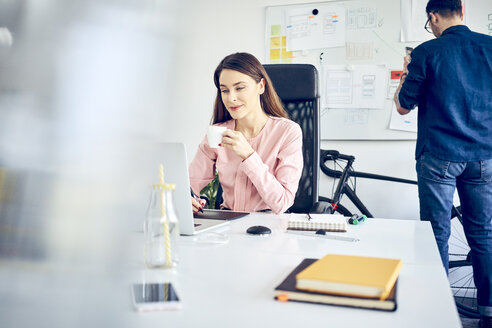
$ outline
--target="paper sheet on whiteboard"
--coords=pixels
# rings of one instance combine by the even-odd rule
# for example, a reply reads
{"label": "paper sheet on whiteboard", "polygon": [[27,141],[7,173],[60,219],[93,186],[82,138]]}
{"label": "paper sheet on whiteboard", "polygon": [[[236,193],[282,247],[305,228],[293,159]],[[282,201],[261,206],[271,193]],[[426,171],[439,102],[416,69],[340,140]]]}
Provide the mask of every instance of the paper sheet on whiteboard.
{"label": "paper sheet on whiteboard", "polygon": [[428,0],[400,0],[401,8],[400,6],[401,26],[401,42],[426,41],[436,38],[433,34],[429,33],[424,29],[427,19],[426,10],[425,10]]}
{"label": "paper sheet on whiteboard", "polygon": [[391,111],[391,115],[389,129],[396,130],[406,131],[411,132],[417,132],[417,117],[418,109],[417,107],[405,115],[400,115],[397,111],[396,106],[393,101],[393,103]]}
{"label": "paper sheet on whiteboard", "polygon": [[326,5],[314,6],[313,7],[301,8],[294,8],[285,11],[285,15],[287,42],[287,51],[293,51],[315,49],[337,47],[345,46],[345,7],[338,5]]}
{"label": "paper sheet on whiteboard", "polygon": [[323,108],[359,108],[380,109],[384,107],[384,102],[386,98],[387,88],[387,71],[384,65],[356,65],[348,67],[345,65],[323,65],[323,77],[322,81],[323,85],[322,91]]}

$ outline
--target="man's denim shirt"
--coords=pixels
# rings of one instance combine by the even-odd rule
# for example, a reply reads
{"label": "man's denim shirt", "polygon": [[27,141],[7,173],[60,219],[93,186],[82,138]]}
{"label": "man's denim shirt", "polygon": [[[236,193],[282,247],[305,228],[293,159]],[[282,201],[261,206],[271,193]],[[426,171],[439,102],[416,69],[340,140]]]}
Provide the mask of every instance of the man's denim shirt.
{"label": "man's denim shirt", "polygon": [[412,59],[408,67],[409,72],[398,96],[401,107],[412,110],[418,105],[418,134],[416,152],[416,159],[426,150],[441,159],[459,162],[463,162],[488,159],[492,158],[492,37],[470,31],[465,25],[457,25],[446,29],[439,38],[431,40],[420,45],[411,54]]}

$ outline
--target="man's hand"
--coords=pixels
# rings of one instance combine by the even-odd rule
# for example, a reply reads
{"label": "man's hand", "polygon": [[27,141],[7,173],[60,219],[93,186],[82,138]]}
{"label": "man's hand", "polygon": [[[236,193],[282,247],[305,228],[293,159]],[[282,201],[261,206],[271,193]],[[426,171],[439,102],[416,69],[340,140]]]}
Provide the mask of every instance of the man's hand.
{"label": "man's hand", "polygon": [[411,56],[409,55],[408,55],[404,57],[403,74],[408,74],[408,69],[407,67],[411,60]]}
{"label": "man's hand", "polygon": [[398,87],[395,92],[394,99],[395,104],[397,110],[400,115],[405,115],[407,114],[411,111],[402,107],[401,106],[399,102],[398,96],[406,77],[408,73],[408,71],[407,67],[411,60],[411,59],[410,55],[408,55],[404,57],[404,63],[403,72],[400,78],[400,83]]}

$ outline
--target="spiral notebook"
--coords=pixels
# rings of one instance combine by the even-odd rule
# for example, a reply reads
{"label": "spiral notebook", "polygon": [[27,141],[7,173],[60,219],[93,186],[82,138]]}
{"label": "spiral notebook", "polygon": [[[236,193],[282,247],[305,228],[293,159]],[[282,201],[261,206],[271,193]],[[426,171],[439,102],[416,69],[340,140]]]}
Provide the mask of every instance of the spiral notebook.
{"label": "spiral notebook", "polygon": [[292,214],[289,219],[287,229],[292,230],[302,230],[315,231],[321,229],[328,231],[339,232],[343,232],[347,231],[347,220],[344,216],[335,214],[310,214],[309,216],[305,214]]}

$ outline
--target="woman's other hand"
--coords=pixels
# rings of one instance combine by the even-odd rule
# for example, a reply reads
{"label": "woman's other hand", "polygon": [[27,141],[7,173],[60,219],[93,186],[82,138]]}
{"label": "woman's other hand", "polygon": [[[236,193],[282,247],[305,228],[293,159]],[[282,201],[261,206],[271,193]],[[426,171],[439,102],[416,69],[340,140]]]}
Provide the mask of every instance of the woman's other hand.
{"label": "woman's other hand", "polygon": [[202,210],[204,205],[206,204],[206,201],[204,199],[200,199],[198,200],[193,197],[191,197],[192,207],[193,213],[197,213],[197,212]]}

